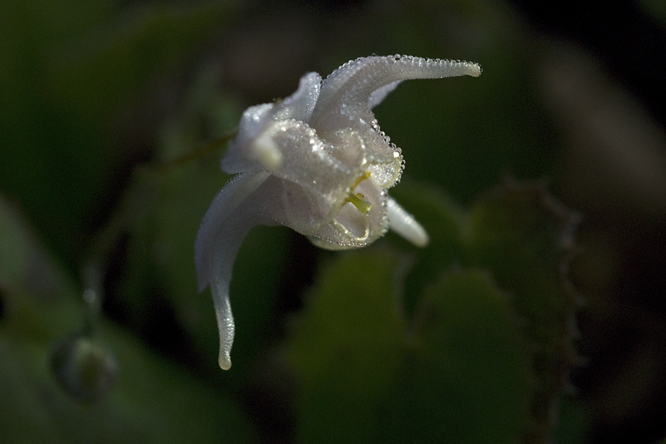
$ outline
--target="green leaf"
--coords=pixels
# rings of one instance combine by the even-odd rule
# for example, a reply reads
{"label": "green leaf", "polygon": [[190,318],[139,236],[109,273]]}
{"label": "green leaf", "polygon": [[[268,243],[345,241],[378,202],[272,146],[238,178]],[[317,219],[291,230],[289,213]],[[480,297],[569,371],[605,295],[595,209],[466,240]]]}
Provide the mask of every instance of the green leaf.
{"label": "green leaf", "polygon": [[0,388],[4,396],[0,404],[0,427],[3,432],[3,441],[15,443],[47,442],[58,443],[87,442],[112,443],[138,442],[155,443],[172,442],[177,443],[226,441],[239,443],[256,442],[256,435],[249,421],[241,414],[238,406],[228,396],[198,381],[190,375],[147,350],[143,345],[116,327],[108,326],[100,331],[105,344],[115,356],[119,366],[117,379],[105,398],[91,404],[84,404],[71,397],[59,387],[47,364],[51,348],[49,344],[27,341],[20,337],[0,332],[0,359],[3,363],[0,373]]}
{"label": "green leaf", "polygon": [[[132,335],[101,319],[99,329],[87,336],[85,349],[73,354],[57,354],[52,366],[48,365],[62,341],[74,334],[80,334],[91,320],[73,283],[45,252],[19,211],[0,195],[0,297],[2,306],[0,322],[0,379],[0,427],[4,441],[15,443],[50,442],[54,443],[95,442],[103,443],[132,442],[158,443],[169,442],[255,442],[257,437],[252,426],[229,395],[209,385],[151,352]],[[87,379],[100,377],[97,368],[88,373],[88,360],[79,360],[86,348],[96,356],[112,360],[118,368],[114,384],[93,396],[85,396],[101,386]],[[84,403],[77,400],[83,398],[97,401]],[[63,390],[62,385],[70,387],[70,392]]]}
{"label": "green leaf", "polygon": [[391,194],[421,223],[428,233],[430,238],[430,243],[426,248],[420,249],[413,246],[398,236],[389,232],[388,237],[413,254],[414,265],[406,277],[405,286],[405,303],[407,312],[411,313],[419,301],[426,286],[438,279],[443,271],[453,266],[460,265],[464,256],[462,231],[465,227],[466,213],[463,208],[451,199],[448,195],[438,188],[422,186],[413,181],[404,178],[399,186],[391,190]]}
{"label": "green leaf", "polygon": [[426,292],[416,313],[412,335],[412,345],[404,361],[403,376],[398,384],[390,415],[384,425],[385,440],[400,442],[511,443],[517,443],[524,432],[529,417],[530,375],[529,361],[504,294],[485,271],[459,269],[448,273]]}
{"label": "green leaf", "polygon": [[47,342],[57,335],[64,335],[71,332],[72,328],[81,326],[75,324],[82,314],[74,298],[66,298],[75,292],[72,280],[67,278],[62,269],[46,254],[31,230],[26,219],[17,207],[0,194],[0,301],[2,316],[0,320],[0,328],[2,332],[43,343]]}
{"label": "green leaf", "polygon": [[[124,179],[127,163],[146,153],[136,151],[146,149],[145,141],[152,136],[154,120],[164,113],[164,104],[142,105],[159,86],[161,96],[173,96],[180,76],[206,49],[206,42],[232,16],[232,6],[226,1],[189,2],[185,4],[154,2],[120,8],[111,0],[89,2],[81,0],[7,0],[0,3],[0,84],[0,131],[3,135],[3,147],[0,151],[0,188],[8,195],[21,200],[23,209],[47,242],[73,270],[80,266],[80,258],[100,219],[106,215],[106,206]],[[142,133],[144,142],[135,143],[137,131]]]}
{"label": "green leaf", "polygon": [[[576,249],[573,234],[577,217],[536,184],[508,184],[482,196],[465,212],[440,191],[406,182],[395,195],[420,220],[431,235],[431,245],[423,250],[417,250],[402,241],[395,240],[414,264],[405,281],[405,292],[413,308],[413,329],[406,331],[400,352],[401,368],[389,367],[394,376],[382,378],[388,386],[377,396],[361,400],[360,391],[346,392],[338,388],[361,386],[353,378],[364,372],[376,371],[375,365],[360,361],[352,376],[337,370],[334,378],[317,367],[306,373],[297,372],[302,379],[302,399],[312,400],[303,410],[311,427],[310,436],[315,436],[318,430],[327,437],[337,418],[328,409],[332,390],[341,399],[335,405],[365,404],[364,410],[351,409],[358,428],[364,429],[364,442],[395,440],[411,441],[539,443],[548,440],[555,426],[551,422],[559,398],[566,389],[568,371],[578,362],[572,346],[576,296],[566,277],[567,264]],[[310,357],[325,349],[332,336],[340,334],[336,326],[341,323],[334,310],[320,308],[315,317],[311,311],[316,306],[306,306],[301,318],[306,319],[294,334],[307,339],[309,346],[301,355]],[[361,284],[364,275],[329,275],[325,271],[316,290],[341,304],[350,304],[343,286],[353,287]],[[365,260],[365,274],[372,273],[380,260]],[[369,326],[370,314],[359,311]],[[353,338],[345,336],[349,348],[354,346]]]}
{"label": "green leaf", "polygon": [[400,259],[386,250],[367,249],[356,252],[338,254],[335,260],[324,266],[308,298],[305,311],[299,318],[288,343],[289,358],[301,382],[300,394],[296,405],[298,421],[297,431],[299,442],[376,442],[380,426],[381,402],[389,398],[395,385],[395,378],[404,346],[405,324],[401,310],[399,296],[399,280],[402,276]]}
{"label": "green leaf", "polygon": [[399,288],[400,260],[390,251],[374,248],[340,256],[323,270],[290,339],[289,356],[301,383],[297,405],[299,437],[302,442],[321,441],[339,442],[343,441],[376,442],[396,441],[425,442],[431,441],[480,443],[515,442],[524,432],[529,415],[529,361],[504,297],[484,271],[463,271],[450,273],[423,298],[411,331],[406,330],[397,294]]}
{"label": "green leaf", "polygon": [[578,216],[557,201],[538,183],[518,183],[508,182],[478,199],[470,209],[467,243],[467,263],[489,269],[500,287],[510,295],[511,307],[518,316],[521,333],[532,356],[532,367],[536,377],[531,406],[532,423],[526,435],[527,442],[546,442],[550,434],[558,398],[567,388],[569,370],[580,362],[572,343],[576,333],[574,316],[578,305],[577,295],[567,277],[568,263],[576,252],[574,236]]}

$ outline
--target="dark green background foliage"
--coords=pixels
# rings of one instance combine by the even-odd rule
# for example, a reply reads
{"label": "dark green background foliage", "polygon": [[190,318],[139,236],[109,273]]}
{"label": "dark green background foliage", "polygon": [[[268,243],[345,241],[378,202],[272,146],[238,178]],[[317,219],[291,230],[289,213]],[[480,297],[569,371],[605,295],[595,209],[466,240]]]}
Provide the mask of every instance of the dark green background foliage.
{"label": "dark green background foliage", "polygon": [[[558,40],[516,12],[511,4],[484,0],[285,3],[5,0],[0,5],[0,441],[8,443],[247,442],[397,442],[508,443],[650,442],[663,436],[663,413],[666,365],[659,351],[666,337],[663,297],[666,241],[666,143],[653,119],[659,112],[644,95],[651,117],[617,80],[624,71],[605,71],[592,52]],[[197,295],[192,249],[198,225],[213,197],[229,178],[219,170],[219,161],[244,107],[289,95],[305,71],[327,74],[347,60],[376,53],[472,60],[483,65],[482,77],[405,82],[375,110],[381,127],[403,151],[407,166],[401,183],[391,192],[428,230],[432,243],[420,250],[391,233],[364,250],[325,253],[285,228],[259,227],[245,240],[235,265],[231,294],[237,329],[230,372],[217,368],[217,329],[209,291]],[[634,11],[637,16],[664,32],[664,9],[658,1],[644,1]]]}

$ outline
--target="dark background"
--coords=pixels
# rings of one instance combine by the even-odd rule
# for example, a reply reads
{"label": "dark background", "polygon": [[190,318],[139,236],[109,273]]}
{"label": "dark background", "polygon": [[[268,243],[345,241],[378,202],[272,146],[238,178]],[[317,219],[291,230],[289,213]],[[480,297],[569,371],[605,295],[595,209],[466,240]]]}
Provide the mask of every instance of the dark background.
{"label": "dark background", "polygon": [[[230,132],[244,107],[292,94],[301,74],[313,70],[325,75],[349,59],[365,55],[398,53],[478,61],[485,70],[478,83],[454,81],[402,85],[376,112],[382,127],[406,153],[408,175],[444,188],[462,206],[507,176],[523,179],[545,178],[556,197],[583,215],[578,234],[581,253],[572,265],[571,278],[587,302],[579,313],[579,351],[588,363],[571,374],[577,400],[590,415],[590,443],[653,443],[666,435],[666,222],[666,81],[666,7],[659,0],[572,3],[453,1],[300,1],[230,2],[224,6],[197,7],[185,2],[102,1],[64,3],[34,0],[2,2],[0,14],[0,194],[18,207],[56,261],[83,286],[82,267],[101,250],[106,261],[104,314],[181,364],[198,354],[181,333],[176,307],[165,305],[149,323],[121,297],[127,275],[134,265],[131,238],[141,235],[131,231],[100,248],[99,236],[119,212],[137,169],[155,161],[167,161],[183,153],[169,151],[171,128],[190,134],[195,147]],[[309,286],[316,270],[302,266],[289,274],[292,284],[278,310],[289,313],[299,309],[301,290]],[[293,257],[315,257],[317,253],[295,236],[283,234]],[[215,106],[193,93],[196,82],[210,82],[222,96]],[[210,202],[212,186],[199,199]],[[198,116],[195,124],[184,124],[192,116]],[[193,227],[201,215],[191,215]],[[0,318],[7,313],[0,302]]]}

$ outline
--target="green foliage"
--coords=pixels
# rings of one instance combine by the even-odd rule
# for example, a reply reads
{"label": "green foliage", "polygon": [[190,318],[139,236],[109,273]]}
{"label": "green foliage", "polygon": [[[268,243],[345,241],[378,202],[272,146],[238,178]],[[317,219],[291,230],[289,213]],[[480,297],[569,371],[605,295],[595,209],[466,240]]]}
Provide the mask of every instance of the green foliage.
{"label": "green foliage", "polygon": [[[551,432],[551,419],[575,358],[570,343],[575,301],[562,272],[572,251],[575,217],[538,186],[509,184],[478,199],[468,211],[463,211],[433,189],[408,185],[399,192],[400,198],[418,217],[433,234],[432,244],[421,253],[410,273],[429,284],[412,287],[404,268],[410,254],[379,247],[340,256],[324,268],[290,339],[290,358],[302,383],[298,407],[300,442],[322,441],[338,442],[360,437],[362,442],[400,441],[421,442],[546,442]],[[404,309],[403,292],[417,302],[411,315]]]}
{"label": "green foliage", "polygon": [[[71,282],[44,251],[24,220],[3,198],[0,202],[0,228],[2,243],[0,250],[0,286],[3,303],[3,317],[0,326],[0,384],[0,428],[5,442],[24,443],[47,441],[57,443],[90,442],[219,442],[220,436],[226,436],[232,442],[254,442],[256,434],[234,400],[157,355],[127,332],[106,322],[85,340],[87,348],[111,354],[120,367],[113,387],[106,396],[94,403],[81,403],[78,399],[93,399],[84,392],[94,389],[95,383],[87,379],[86,362],[78,360],[75,354],[58,355],[51,368],[49,361],[71,335],[84,332],[85,311]],[[76,391],[68,394],[55,379],[66,382],[62,385]]]}
{"label": "green foliage", "polygon": [[530,371],[527,359],[504,296],[487,272],[474,269],[457,269],[444,274],[424,295],[415,315],[413,331],[415,346],[405,365],[406,384],[401,384],[394,415],[395,433],[407,440],[416,438],[419,442],[431,441],[471,443],[518,442],[523,432],[528,413]]}
{"label": "green foliage", "polygon": [[574,316],[577,305],[577,297],[567,276],[569,261],[576,252],[574,236],[578,216],[553,199],[540,184],[523,185],[509,182],[504,187],[486,195],[472,206],[470,213],[471,234],[467,240],[470,261],[478,266],[490,267],[499,284],[511,294],[511,305],[518,317],[521,332],[532,356],[532,365],[536,380],[531,405],[533,420],[529,433],[533,439],[545,441],[549,435],[550,420],[555,416],[558,396],[567,386],[569,369],[579,361],[573,348],[572,339],[576,333]]}
{"label": "green foliage", "polygon": [[[443,9],[428,0],[394,12],[396,27],[368,26],[362,32],[376,32],[370,52],[398,53],[479,60],[486,70],[481,79],[449,79],[445,82],[406,82],[376,111],[383,127],[405,151],[409,166],[403,182],[390,192],[425,226],[432,239],[427,249],[417,249],[391,233],[367,250],[320,255],[310,268],[316,277],[301,311],[286,315],[278,303],[294,276],[289,267],[302,251],[286,229],[258,227],[246,238],[235,265],[231,293],[237,327],[232,370],[223,374],[216,366],[218,338],[210,293],[196,294],[192,246],[198,225],[213,196],[229,178],[218,169],[225,137],[232,134],[242,108],[232,99],[237,93],[221,87],[219,60],[198,62],[224,24],[236,17],[231,2],[217,1],[188,3],[150,2],[7,0],[0,3],[0,65],[0,110],[0,361],[0,433],[2,442],[253,442],[273,436],[262,415],[289,418],[279,425],[302,442],[376,442],[545,443],[553,432],[552,416],[566,388],[568,371],[576,361],[571,344],[575,297],[565,273],[573,248],[574,218],[539,186],[509,184],[484,193],[506,169],[531,178],[550,166],[549,137],[534,98],[524,92],[527,74],[521,45],[498,47],[512,21],[501,7],[481,3],[451,2]],[[92,283],[74,272],[91,264],[102,274],[94,283],[108,290],[122,325],[89,310],[80,294]],[[479,37],[456,47],[441,44],[427,29],[440,29],[441,13],[475,25]],[[578,404],[567,402],[556,434],[565,442],[581,442],[587,421]],[[148,116],[156,130],[143,120],[146,100],[183,93],[177,114]],[[123,166],[133,158],[134,124],[150,142],[151,162],[126,171]],[[348,53],[346,46],[332,66],[366,52]],[[256,390],[261,405],[248,420]]]}
{"label": "green foliage", "polygon": [[330,442],[373,442],[385,424],[381,414],[384,401],[390,398],[397,382],[397,374],[402,362],[406,327],[400,304],[398,287],[400,276],[398,258],[390,252],[371,251],[360,253],[344,254],[322,272],[289,343],[289,356],[301,382],[301,395],[296,407],[299,419],[298,433],[301,442],[325,441]]}
{"label": "green foliage", "polygon": [[128,110],[149,96],[147,91],[159,79],[168,85],[204,48],[200,46],[208,40],[221,21],[232,16],[229,2],[221,1],[178,5],[159,2],[121,9],[114,1],[98,1],[6,0],[0,6],[0,88],[0,132],[3,136],[3,147],[0,151],[0,187],[12,196],[20,196],[25,211],[44,235],[49,246],[61,251],[66,262],[74,268],[77,257],[96,228],[90,222],[105,210],[99,206],[108,200],[123,160],[119,155],[127,149],[112,145],[127,136],[114,132],[110,122],[118,122],[120,110]]}

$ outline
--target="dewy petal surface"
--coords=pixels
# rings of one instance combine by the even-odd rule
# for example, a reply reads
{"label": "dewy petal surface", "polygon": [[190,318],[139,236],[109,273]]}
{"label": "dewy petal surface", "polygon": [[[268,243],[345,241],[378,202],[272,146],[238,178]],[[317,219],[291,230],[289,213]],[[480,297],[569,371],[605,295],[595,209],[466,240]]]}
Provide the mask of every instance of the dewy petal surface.
{"label": "dewy petal surface", "polygon": [[268,173],[261,171],[241,174],[228,183],[217,195],[203,219],[195,242],[195,260],[199,290],[201,291],[210,285],[213,298],[218,326],[220,343],[219,364],[222,369],[229,369],[231,365],[230,352],[233,342],[235,327],[229,299],[229,288],[234,261],[241,244],[250,229],[258,224],[271,225],[274,221],[268,216],[263,200],[267,179],[271,178]]}
{"label": "dewy petal surface", "polygon": [[402,56],[371,56],[350,61],[336,70],[323,81],[318,73],[308,73],[301,78],[296,92],[282,101],[249,107],[242,115],[237,134],[220,165],[225,172],[238,175],[218,193],[202,221],[195,244],[195,260],[199,291],[211,286],[220,337],[219,365],[225,370],[231,367],[230,353],[235,330],[229,295],[229,287],[234,262],[243,239],[253,226],[281,224],[309,237],[315,245],[330,249],[362,248],[380,237],[390,228],[418,246],[428,245],[428,235],[420,224],[388,195],[388,189],[398,183],[404,164],[401,152],[380,129],[371,110],[405,79],[436,78],[465,75],[478,76],[481,72],[479,65],[473,63]]}
{"label": "dewy petal surface", "polygon": [[251,169],[254,165],[257,140],[261,141],[266,131],[272,131],[272,126],[276,121],[291,119],[307,122],[313,111],[318,98],[321,86],[321,76],[315,72],[304,75],[300,80],[298,89],[294,94],[275,104],[264,104],[250,107],[243,114],[239,125],[238,136],[230,145],[227,155],[222,160],[222,170],[230,174],[234,174]]}
{"label": "dewy petal surface", "polygon": [[353,60],[340,67],[324,80],[319,97],[311,118],[311,126],[317,129],[320,137],[326,138],[328,133],[344,128],[349,128],[359,133],[367,147],[370,156],[376,163],[391,163],[394,150],[384,135],[380,133],[374,116],[371,111],[372,106],[379,104],[401,81],[411,79],[432,79],[465,75],[478,76],[481,72],[480,66],[476,63],[405,56],[373,56]]}

